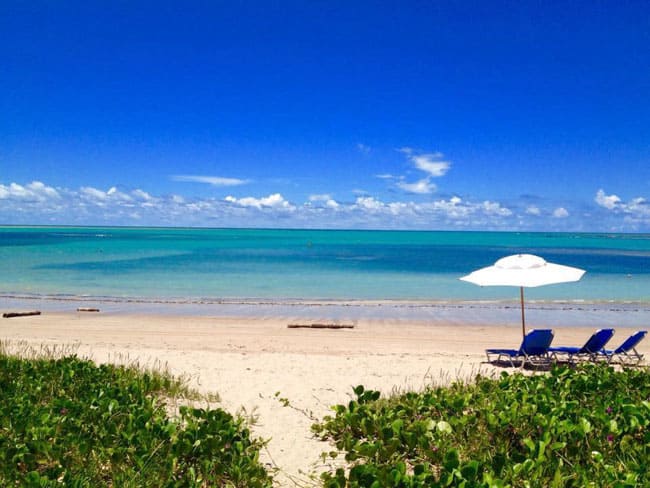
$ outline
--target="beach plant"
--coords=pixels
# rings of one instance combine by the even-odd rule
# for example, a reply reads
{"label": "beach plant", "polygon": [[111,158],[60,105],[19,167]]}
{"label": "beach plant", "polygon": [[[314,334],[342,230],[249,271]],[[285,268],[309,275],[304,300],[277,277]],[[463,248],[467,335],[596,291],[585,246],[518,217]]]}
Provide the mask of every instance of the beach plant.
{"label": "beach plant", "polygon": [[73,356],[54,359],[24,359],[0,353],[0,486],[141,487],[205,487],[209,486],[270,487],[273,479],[259,461],[259,452],[265,443],[253,438],[245,421],[222,410],[181,406],[175,416],[170,417],[165,399],[185,389],[169,374],[141,371],[132,367],[98,364]]}
{"label": "beach plant", "polygon": [[616,370],[606,365],[585,365],[577,368],[557,366],[548,373],[533,376],[504,372],[497,378],[478,376],[471,382],[455,382],[449,386],[428,388],[420,392],[407,392],[383,399],[378,392],[366,390],[361,386],[354,388],[354,398],[346,405],[334,406],[334,414],[313,425],[313,430],[320,439],[332,441],[338,450],[328,455],[344,457],[348,467],[326,472],[321,476],[325,487],[569,487],[650,487],[650,375],[646,369]]}

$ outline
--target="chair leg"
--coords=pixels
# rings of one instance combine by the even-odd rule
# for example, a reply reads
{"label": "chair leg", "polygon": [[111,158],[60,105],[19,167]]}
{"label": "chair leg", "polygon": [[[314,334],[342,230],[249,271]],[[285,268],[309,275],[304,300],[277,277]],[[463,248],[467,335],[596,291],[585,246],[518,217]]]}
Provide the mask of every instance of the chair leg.
{"label": "chair leg", "polygon": [[511,367],[514,367],[514,364],[511,356],[509,355],[499,354],[497,358],[497,362],[501,362],[505,359],[507,359],[510,364]]}
{"label": "chair leg", "polygon": [[638,366],[643,358],[643,355],[638,352],[635,348],[632,348],[632,351],[619,354],[620,360],[620,364],[624,366]]}

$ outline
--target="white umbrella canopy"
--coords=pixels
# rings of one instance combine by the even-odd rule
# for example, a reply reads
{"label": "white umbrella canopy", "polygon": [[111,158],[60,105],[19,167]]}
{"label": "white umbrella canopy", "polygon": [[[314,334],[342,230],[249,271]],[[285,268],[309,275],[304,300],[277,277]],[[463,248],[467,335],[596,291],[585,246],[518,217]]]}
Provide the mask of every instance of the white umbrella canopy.
{"label": "white umbrella canopy", "polygon": [[552,284],[572,282],[580,280],[586,270],[547,262],[541,257],[529,254],[518,254],[501,258],[493,265],[479,269],[459,279],[481,286],[520,286],[521,311],[522,319],[522,331],[525,336],[524,287],[535,287]]}

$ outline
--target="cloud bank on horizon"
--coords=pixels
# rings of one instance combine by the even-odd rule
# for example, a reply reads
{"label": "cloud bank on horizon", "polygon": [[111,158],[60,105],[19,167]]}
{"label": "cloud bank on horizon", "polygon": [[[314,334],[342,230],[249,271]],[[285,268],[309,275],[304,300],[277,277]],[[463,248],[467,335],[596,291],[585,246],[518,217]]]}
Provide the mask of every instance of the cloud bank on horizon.
{"label": "cloud bank on horizon", "polygon": [[[369,175],[366,181],[381,181],[385,187],[374,192],[353,188],[337,199],[332,192],[323,193],[322,182],[318,182],[318,192],[310,193],[304,198],[287,198],[279,190],[253,196],[246,188],[254,182],[250,179],[216,175],[170,175],[166,178],[175,184],[176,193],[159,194],[140,188],[126,188],[117,184],[104,190],[87,184],[76,188],[54,186],[41,181],[0,183],[0,220],[3,224],[158,226],[235,227],[354,229],[571,231],[640,232],[650,231],[650,203],[643,197],[636,197],[626,202],[616,194],[607,194],[604,189],[595,190],[592,201],[587,204],[575,202],[557,202],[537,196],[526,195],[506,201],[461,196],[449,191],[438,197],[438,184],[431,180],[442,181],[454,165],[440,152],[418,151],[408,146],[393,150],[404,158],[403,174],[385,174]],[[212,195],[204,196],[187,196],[188,183],[197,183],[211,188]],[[361,144],[356,147],[364,157],[372,153],[372,147]],[[291,183],[291,179],[278,178],[267,181],[265,186],[272,187],[275,182]],[[242,188],[239,197],[232,193],[235,188]]]}
{"label": "cloud bank on horizon", "polygon": [[[464,199],[458,196],[432,198],[424,202],[406,198],[385,201],[370,195],[356,196],[352,201],[338,201],[328,194],[312,194],[304,201],[289,201],[280,193],[258,196],[235,197],[231,195],[193,198],[176,194],[155,196],[143,189],[119,189],[114,186],[105,190],[86,185],[76,189],[50,186],[40,180],[25,184],[16,183],[0,184],[0,218],[5,224],[166,226],[319,228],[344,229],[491,230],[624,231],[645,231],[650,229],[650,204],[644,197],[637,197],[625,202],[615,194],[608,194],[602,189],[596,190],[592,206],[569,210],[561,206],[541,207],[517,202],[509,204],[493,201]],[[585,227],[582,222],[594,222]]]}

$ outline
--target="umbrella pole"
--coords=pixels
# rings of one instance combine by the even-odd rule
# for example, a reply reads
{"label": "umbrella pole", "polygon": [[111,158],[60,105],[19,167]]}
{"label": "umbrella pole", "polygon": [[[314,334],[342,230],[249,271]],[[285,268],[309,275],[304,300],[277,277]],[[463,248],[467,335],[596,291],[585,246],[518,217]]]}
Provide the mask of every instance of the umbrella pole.
{"label": "umbrella pole", "polygon": [[524,289],[523,287],[524,286],[520,287],[520,293],[521,309],[522,329],[522,334],[525,338],[525,321],[524,300]]}

